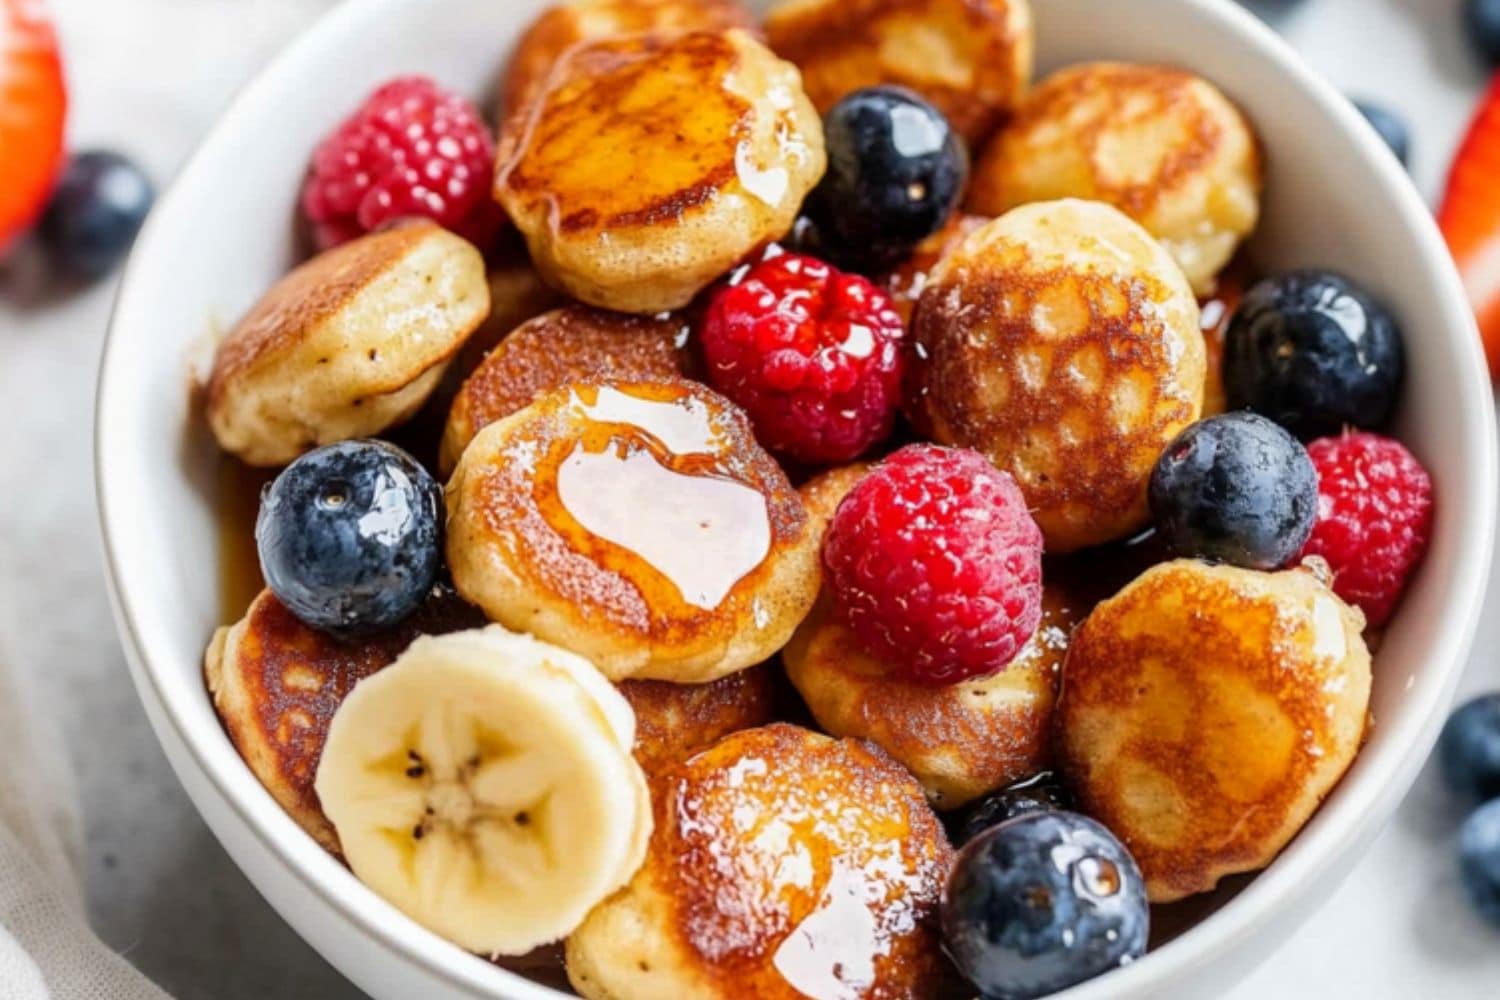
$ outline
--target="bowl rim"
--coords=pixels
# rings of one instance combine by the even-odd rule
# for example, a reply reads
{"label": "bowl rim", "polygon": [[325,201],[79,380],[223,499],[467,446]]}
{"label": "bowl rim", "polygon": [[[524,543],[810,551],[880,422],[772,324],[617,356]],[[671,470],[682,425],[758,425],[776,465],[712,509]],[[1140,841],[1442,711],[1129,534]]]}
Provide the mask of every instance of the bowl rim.
{"label": "bowl rim", "polygon": [[[1433,325],[1466,334],[1457,349],[1469,353],[1467,373],[1455,388],[1465,433],[1477,433],[1477,461],[1464,502],[1444,508],[1465,510],[1469,542],[1458,551],[1450,588],[1460,599],[1443,607],[1443,625],[1424,659],[1445,669],[1426,671],[1411,693],[1420,703],[1400,717],[1384,773],[1367,777],[1360,787],[1364,799],[1337,823],[1305,827],[1271,867],[1262,871],[1231,902],[1135,964],[1057,995],[1072,1000],[1097,1000],[1179,980],[1218,958],[1272,921],[1282,904],[1307,893],[1317,871],[1360,847],[1384,824],[1408,791],[1434,743],[1468,657],[1485,594],[1495,534],[1496,489],[1496,433],[1493,400],[1477,329],[1460,279],[1430,211],[1403,170],[1348,100],[1317,74],[1264,22],[1231,0],[1171,0],[1196,11],[1237,37],[1274,72],[1288,75],[1319,113],[1355,141],[1384,189],[1399,230],[1411,236],[1417,262],[1437,286],[1446,311]],[[264,103],[284,71],[361,21],[410,4],[415,0],[343,0],[312,23],[244,86],[214,123],[158,201],[123,271],[103,343],[95,395],[94,458],[95,494],[105,567],[117,632],[123,640],[139,697],[156,707],[152,726],[167,724],[207,784],[263,849],[348,923],[398,957],[451,986],[477,996],[494,996],[496,986],[515,1000],[553,1000],[567,995],[470,955],[429,933],[380,899],[309,839],[285,836],[294,826],[249,772],[227,773],[200,744],[179,708],[180,684],[161,674],[143,636],[141,607],[125,585],[124,566],[130,561],[129,532],[119,521],[110,496],[131,482],[110,444],[119,390],[124,317],[134,311],[136,276],[172,206],[202,169],[206,153],[236,127],[248,108]],[[259,791],[264,801],[245,801]]]}

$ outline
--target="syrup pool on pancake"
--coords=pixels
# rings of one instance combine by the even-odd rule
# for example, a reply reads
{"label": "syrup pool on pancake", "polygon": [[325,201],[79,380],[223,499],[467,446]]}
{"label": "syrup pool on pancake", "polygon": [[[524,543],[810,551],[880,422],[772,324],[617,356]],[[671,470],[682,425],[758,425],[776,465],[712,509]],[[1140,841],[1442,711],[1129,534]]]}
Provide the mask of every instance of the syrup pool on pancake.
{"label": "syrup pool on pancake", "polygon": [[818,588],[817,549],[803,504],[777,464],[756,443],[745,415],[703,386],[672,382],[575,383],[542,396],[531,406],[483,430],[465,450],[449,487],[449,560],[460,591],[510,628],[528,630],[590,657],[612,680],[638,677],[689,683],[706,682],[760,662],[780,648],[810,606]]}

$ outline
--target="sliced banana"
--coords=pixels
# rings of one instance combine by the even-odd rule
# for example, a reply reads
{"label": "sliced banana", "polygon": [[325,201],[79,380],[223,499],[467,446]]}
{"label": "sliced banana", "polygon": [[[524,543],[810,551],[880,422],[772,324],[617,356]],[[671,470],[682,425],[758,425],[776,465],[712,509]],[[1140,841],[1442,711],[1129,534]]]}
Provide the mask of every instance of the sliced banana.
{"label": "sliced banana", "polygon": [[359,683],[334,714],[314,786],[352,870],[364,883],[423,925],[467,950],[492,955],[519,955],[571,933],[593,906],[626,883],[642,863],[652,825],[646,779],[631,755],[635,724],[630,706],[585,659],[539,641],[496,627],[418,639],[393,665]]}

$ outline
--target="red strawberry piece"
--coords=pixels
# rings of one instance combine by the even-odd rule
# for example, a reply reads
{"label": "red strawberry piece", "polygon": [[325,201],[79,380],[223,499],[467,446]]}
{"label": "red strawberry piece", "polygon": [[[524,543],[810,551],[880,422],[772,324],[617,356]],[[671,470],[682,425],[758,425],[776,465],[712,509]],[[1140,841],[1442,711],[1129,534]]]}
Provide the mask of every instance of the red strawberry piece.
{"label": "red strawberry piece", "polygon": [[1451,168],[1447,189],[1438,213],[1438,221],[1457,264],[1476,313],[1492,378],[1500,377],[1500,74],[1489,86]]}
{"label": "red strawberry piece", "polygon": [[0,0],[0,253],[41,214],[63,161],[67,99],[58,44],[53,25],[41,0]]}

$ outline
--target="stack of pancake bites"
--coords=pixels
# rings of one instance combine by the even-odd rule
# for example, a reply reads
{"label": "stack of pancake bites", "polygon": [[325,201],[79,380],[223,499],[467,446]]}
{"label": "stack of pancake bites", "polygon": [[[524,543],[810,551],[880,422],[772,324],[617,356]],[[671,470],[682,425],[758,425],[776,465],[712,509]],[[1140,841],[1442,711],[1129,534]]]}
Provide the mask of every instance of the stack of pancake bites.
{"label": "stack of pancake bites", "polygon": [[1243,113],[1209,81],[1173,67],[1100,62],[1068,67],[1033,84],[1033,22],[1027,0],[785,0],[760,24],[734,0],[572,0],[543,12],[509,54],[498,50],[498,130],[465,98],[422,76],[385,82],[310,154],[300,210],[309,254],[224,335],[200,395],[228,469],[221,505],[254,513],[255,558],[205,657],[207,689],[242,759],[296,822],[374,892],[453,945],[594,1000],[1036,998],[1140,959],[1174,903],[1270,864],[1313,814],[1358,754],[1369,722],[1372,652],[1432,534],[1433,485],[1416,457],[1381,431],[1398,404],[1405,359],[1399,323],[1370,291],[1332,270],[1256,271],[1240,250],[1258,222],[1265,155]]}

